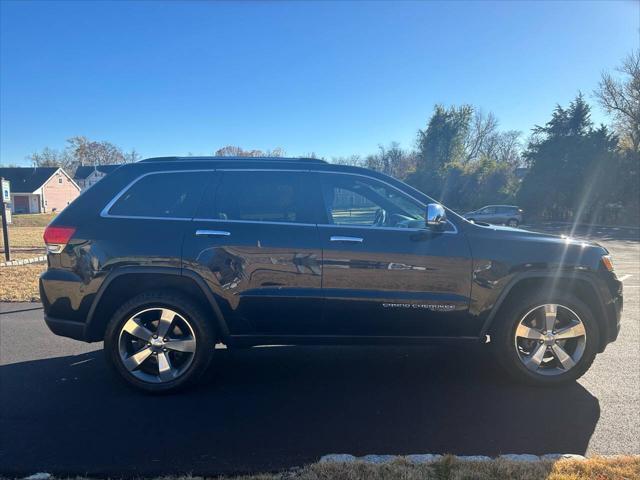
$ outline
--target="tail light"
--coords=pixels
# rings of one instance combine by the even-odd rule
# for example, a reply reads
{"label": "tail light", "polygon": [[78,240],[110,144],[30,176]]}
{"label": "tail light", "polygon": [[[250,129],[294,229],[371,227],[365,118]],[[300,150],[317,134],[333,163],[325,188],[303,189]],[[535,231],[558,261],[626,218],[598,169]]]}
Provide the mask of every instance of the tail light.
{"label": "tail light", "polygon": [[47,226],[44,232],[43,237],[45,244],[46,244],[48,253],[61,253],[77,229],[72,227],[54,226]]}
{"label": "tail light", "polygon": [[614,268],[612,260],[610,255],[604,255],[601,260],[604,267],[604,268],[610,272],[614,272]]}

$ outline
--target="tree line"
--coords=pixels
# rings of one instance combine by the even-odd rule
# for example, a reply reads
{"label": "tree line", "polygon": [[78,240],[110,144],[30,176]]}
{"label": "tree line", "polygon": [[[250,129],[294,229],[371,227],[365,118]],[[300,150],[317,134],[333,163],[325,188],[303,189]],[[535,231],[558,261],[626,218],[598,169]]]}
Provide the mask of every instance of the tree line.
{"label": "tree line", "polygon": [[[591,119],[591,107],[581,92],[566,106],[557,105],[551,113],[549,121],[543,126],[534,126],[528,139],[524,140],[521,131],[501,130],[497,116],[471,105],[452,106],[436,105],[424,128],[418,130],[414,149],[404,149],[396,142],[379,146],[377,152],[365,156],[355,155],[330,158],[331,163],[366,167],[401,179],[454,209],[463,212],[489,204],[516,204],[524,208],[528,219],[639,224],[640,217],[640,51],[634,51],[624,59],[616,73],[604,72],[593,96],[611,119],[611,126],[594,125]],[[93,141],[83,137],[72,137],[62,151],[46,148],[27,157],[36,166],[62,166],[72,174],[78,166],[127,163],[139,160],[140,156],[135,149],[127,152],[107,141]],[[245,150],[238,146],[229,145],[211,152],[217,156],[241,157],[286,156],[281,147],[270,150]],[[314,152],[304,156],[317,158]]]}
{"label": "tree line", "polygon": [[488,204],[515,204],[523,207],[529,220],[556,220],[580,223],[615,223],[636,225],[640,223],[640,51],[634,51],[624,59],[616,74],[604,73],[593,95],[612,121],[610,126],[594,125],[591,119],[591,107],[580,92],[567,106],[557,105],[551,113],[549,121],[543,126],[534,126],[528,139],[524,142],[520,131],[500,130],[497,118],[471,105],[451,106],[436,105],[424,129],[418,129],[415,150],[404,150],[395,142],[366,157],[355,156],[334,158],[334,163],[363,166],[398,177],[461,213]]}

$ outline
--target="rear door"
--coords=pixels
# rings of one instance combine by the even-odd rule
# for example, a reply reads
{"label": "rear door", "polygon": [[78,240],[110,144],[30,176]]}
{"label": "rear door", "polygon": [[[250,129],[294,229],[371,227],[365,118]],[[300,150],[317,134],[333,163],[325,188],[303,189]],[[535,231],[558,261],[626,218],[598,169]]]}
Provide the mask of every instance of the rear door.
{"label": "rear door", "polygon": [[359,175],[332,173],[318,173],[326,215],[319,229],[323,247],[323,289],[325,297],[323,332],[328,335],[361,336],[460,336],[473,335],[477,328],[468,314],[471,285],[471,255],[465,238],[451,224],[444,232],[433,232],[425,228],[425,206],[393,187],[379,180]]}
{"label": "rear door", "polygon": [[141,173],[134,181],[118,193],[102,210],[100,221],[79,225],[76,234],[79,238],[93,239],[79,251],[92,253],[86,255],[82,254],[83,261],[78,271],[89,273],[93,270],[107,270],[131,265],[153,267],[168,267],[179,269],[181,264],[181,250],[185,233],[202,197],[205,188],[211,181],[213,173],[209,171],[165,171]]}
{"label": "rear door", "polygon": [[490,206],[491,207],[486,207],[481,210],[481,214],[480,218],[482,222],[491,223],[495,223],[496,221],[496,207]]}
{"label": "rear door", "polygon": [[310,192],[308,172],[277,170],[217,170],[217,180],[209,187],[185,241],[183,260],[185,268],[198,272],[205,280],[217,297],[231,333],[235,335],[304,335],[316,331],[321,318],[321,248]]}

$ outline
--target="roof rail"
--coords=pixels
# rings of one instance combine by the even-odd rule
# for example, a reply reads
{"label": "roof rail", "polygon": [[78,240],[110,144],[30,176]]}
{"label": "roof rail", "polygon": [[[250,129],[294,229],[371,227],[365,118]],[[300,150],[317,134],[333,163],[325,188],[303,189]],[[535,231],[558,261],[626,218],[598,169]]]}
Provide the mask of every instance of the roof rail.
{"label": "roof rail", "polygon": [[296,157],[298,158],[284,157],[249,157],[227,156],[193,156],[179,157],[175,156],[173,157],[154,157],[141,160],[140,162],[146,163],[157,162],[169,162],[192,161],[261,161],[284,162],[299,162],[320,163],[324,164],[327,163],[325,160],[314,158]]}

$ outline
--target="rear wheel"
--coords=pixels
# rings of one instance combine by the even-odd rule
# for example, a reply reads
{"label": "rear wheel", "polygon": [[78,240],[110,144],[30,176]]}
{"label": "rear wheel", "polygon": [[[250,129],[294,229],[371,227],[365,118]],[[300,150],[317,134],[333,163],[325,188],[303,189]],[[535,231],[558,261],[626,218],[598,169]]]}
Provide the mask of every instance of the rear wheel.
{"label": "rear wheel", "polygon": [[587,306],[578,299],[569,294],[551,295],[536,294],[512,303],[501,312],[498,325],[494,332],[494,349],[499,361],[511,376],[527,383],[544,386],[561,384],[577,379],[586,372],[594,360],[597,350],[599,333],[596,323]]}
{"label": "rear wheel", "polygon": [[107,358],[110,364],[120,377],[130,385],[149,392],[165,392],[178,389],[194,382],[207,368],[211,360],[215,343],[214,330],[197,304],[185,297],[167,292],[152,292],[139,295],[126,303],[114,314],[107,328],[104,346]]}

